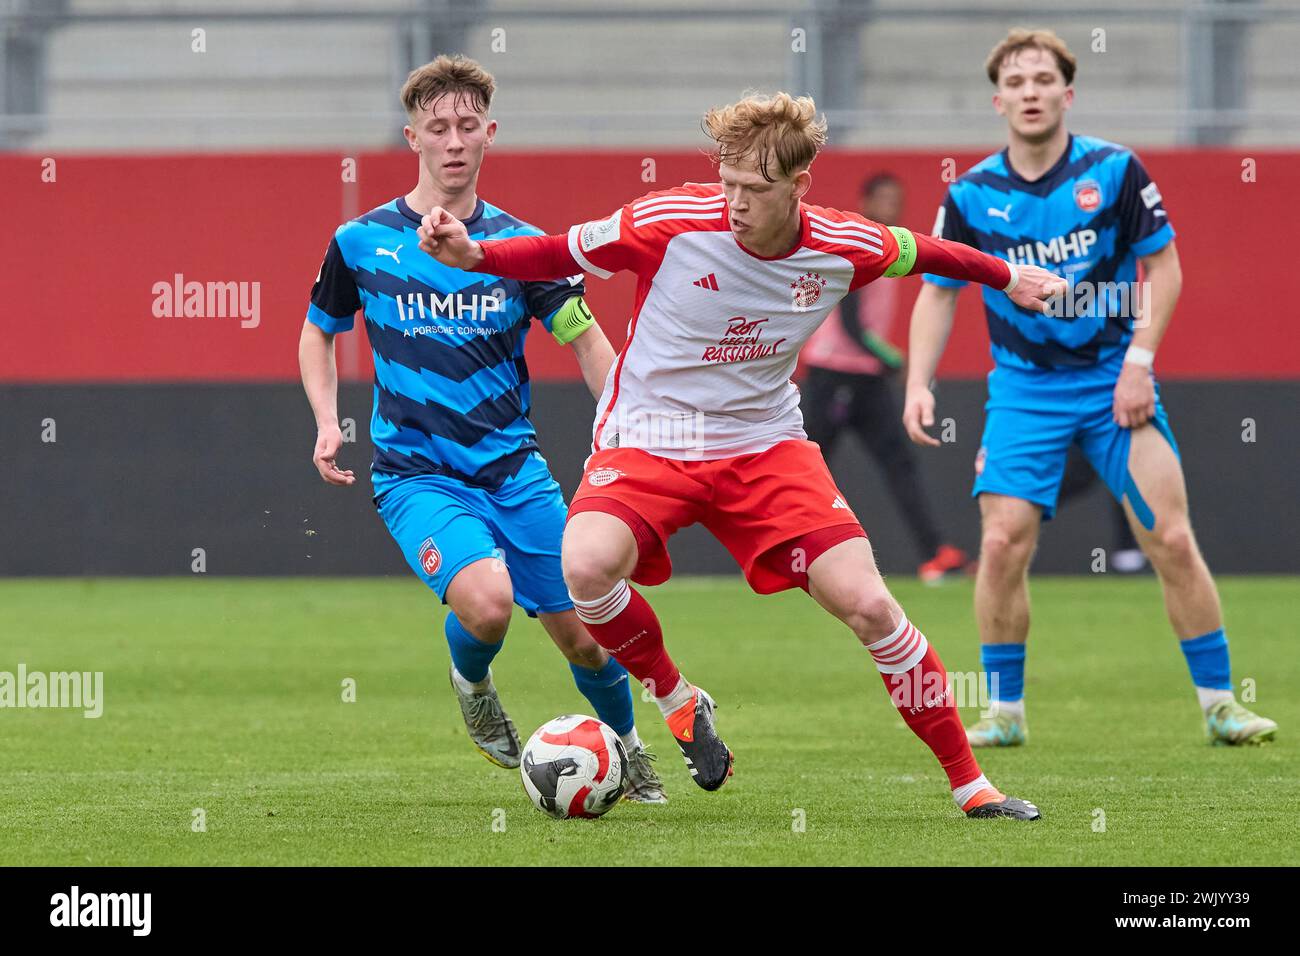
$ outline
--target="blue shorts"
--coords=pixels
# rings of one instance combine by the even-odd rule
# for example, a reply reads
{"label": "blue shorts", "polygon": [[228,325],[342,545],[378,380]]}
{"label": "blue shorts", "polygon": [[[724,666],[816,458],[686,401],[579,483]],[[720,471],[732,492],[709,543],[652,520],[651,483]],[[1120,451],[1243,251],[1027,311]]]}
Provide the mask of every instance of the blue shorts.
{"label": "blue shorts", "polygon": [[531,455],[517,474],[494,493],[444,476],[424,475],[401,479],[379,498],[376,507],[411,568],[445,603],[447,587],[458,572],[475,560],[496,557],[504,561],[512,582],[515,602],[531,616],[568,610],[573,607],[561,573],[560,547],[567,511],[561,490],[540,454]]}
{"label": "blue shorts", "polygon": [[[975,465],[974,497],[986,492],[1023,499],[1042,506],[1044,519],[1053,517],[1070,444],[1075,441],[1118,502],[1126,496],[1144,527],[1154,527],[1154,519],[1128,471],[1131,431],[1116,424],[1112,416],[1113,394],[1123,360],[1123,350],[1102,364],[1084,369],[1028,370],[999,366],[988,375],[989,392],[985,429]],[[1155,414],[1151,422],[1179,454],[1156,384]]]}

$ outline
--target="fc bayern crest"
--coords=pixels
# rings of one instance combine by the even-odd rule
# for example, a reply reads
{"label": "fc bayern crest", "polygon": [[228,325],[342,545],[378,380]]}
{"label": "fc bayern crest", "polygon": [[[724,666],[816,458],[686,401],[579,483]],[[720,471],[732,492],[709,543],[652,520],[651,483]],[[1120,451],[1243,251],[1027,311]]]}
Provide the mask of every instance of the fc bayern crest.
{"label": "fc bayern crest", "polygon": [[1102,202],[1102,193],[1100,185],[1097,181],[1089,179],[1080,181],[1074,186],[1074,197],[1077,205],[1082,211],[1091,213],[1098,209]]}
{"label": "fc bayern crest", "polygon": [[622,471],[612,468],[600,468],[590,472],[587,478],[588,483],[593,486],[600,487],[611,483],[624,474]]}
{"label": "fc bayern crest", "polygon": [[432,537],[428,537],[421,544],[418,553],[419,564],[426,574],[431,575],[437,574],[442,562],[442,556]]}
{"label": "fc bayern crest", "polygon": [[792,307],[794,311],[809,311],[818,300],[827,281],[817,273],[806,273],[791,283],[792,293]]}

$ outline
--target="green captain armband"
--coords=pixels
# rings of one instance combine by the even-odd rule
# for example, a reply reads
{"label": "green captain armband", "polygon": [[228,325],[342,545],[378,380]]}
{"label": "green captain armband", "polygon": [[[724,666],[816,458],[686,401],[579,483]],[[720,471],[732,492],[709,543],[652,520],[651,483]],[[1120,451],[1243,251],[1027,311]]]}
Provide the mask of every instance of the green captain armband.
{"label": "green captain armband", "polygon": [[909,229],[889,225],[888,229],[895,238],[899,248],[899,255],[893,264],[882,274],[888,278],[905,276],[909,274],[916,260],[917,254],[917,243]]}
{"label": "green captain armband", "polygon": [[594,317],[581,296],[573,296],[551,317],[551,332],[556,341],[562,345],[568,345],[595,323]]}

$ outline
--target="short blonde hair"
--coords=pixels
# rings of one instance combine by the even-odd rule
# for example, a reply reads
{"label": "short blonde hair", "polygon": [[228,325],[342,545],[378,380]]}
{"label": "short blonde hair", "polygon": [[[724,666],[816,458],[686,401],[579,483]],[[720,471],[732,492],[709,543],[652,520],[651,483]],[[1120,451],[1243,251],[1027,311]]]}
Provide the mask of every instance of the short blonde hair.
{"label": "short blonde hair", "polygon": [[1067,86],[1072,84],[1078,62],[1063,40],[1052,31],[1047,29],[1014,28],[994,47],[986,61],[985,68],[990,81],[996,86],[999,79],[1000,70],[1010,56],[1025,49],[1038,49],[1053,55]]}
{"label": "short blonde hair", "polygon": [[753,156],[759,171],[767,181],[774,182],[777,178],[770,174],[770,163],[774,160],[781,176],[787,177],[808,167],[827,140],[827,124],[824,116],[817,116],[815,103],[811,97],[793,97],[783,91],[772,95],[751,93],[736,103],[711,109],[705,114],[702,124],[705,131],[717,144],[712,156],[716,162],[730,165],[747,156]]}
{"label": "short blonde hair", "polygon": [[488,112],[495,89],[495,78],[474,60],[458,54],[452,56],[442,55],[409,73],[399,96],[408,116],[414,116],[419,109],[430,107],[445,95],[454,94],[459,102],[465,102],[476,112],[484,114]]}

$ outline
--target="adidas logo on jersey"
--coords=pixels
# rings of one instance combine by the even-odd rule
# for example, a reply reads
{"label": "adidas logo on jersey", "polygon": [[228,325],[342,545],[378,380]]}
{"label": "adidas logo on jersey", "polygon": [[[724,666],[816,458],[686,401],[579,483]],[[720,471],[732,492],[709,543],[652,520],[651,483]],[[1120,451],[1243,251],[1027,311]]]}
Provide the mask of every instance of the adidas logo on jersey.
{"label": "adidas logo on jersey", "polygon": [[694,281],[691,285],[714,291],[719,291],[719,287],[714,273],[711,273],[706,276],[700,278]]}
{"label": "adidas logo on jersey", "polygon": [[847,505],[842,498],[843,497],[837,495],[833,500],[832,505],[832,509],[838,509],[849,510]]}

